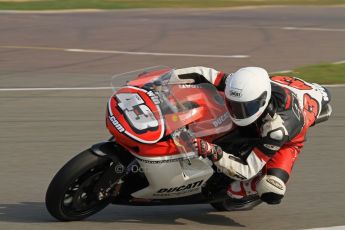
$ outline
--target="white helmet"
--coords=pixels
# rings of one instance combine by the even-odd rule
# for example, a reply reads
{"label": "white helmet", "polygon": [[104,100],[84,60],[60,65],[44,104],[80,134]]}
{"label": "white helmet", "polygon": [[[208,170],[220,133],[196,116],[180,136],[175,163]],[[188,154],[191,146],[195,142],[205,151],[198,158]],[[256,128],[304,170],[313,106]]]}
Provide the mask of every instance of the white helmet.
{"label": "white helmet", "polygon": [[233,122],[239,126],[246,126],[256,121],[262,114],[268,105],[271,97],[271,87],[269,75],[265,69],[257,67],[245,67],[247,68],[242,68],[228,77],[226,81],[225,94],[230,111],[230,116]]}

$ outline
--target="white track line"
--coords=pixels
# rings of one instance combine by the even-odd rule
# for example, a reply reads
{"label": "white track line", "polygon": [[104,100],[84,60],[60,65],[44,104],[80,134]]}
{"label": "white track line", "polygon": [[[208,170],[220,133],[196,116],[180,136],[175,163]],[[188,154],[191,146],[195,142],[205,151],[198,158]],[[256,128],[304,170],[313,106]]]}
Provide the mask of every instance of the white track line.
{"label": "white track line", "polygon": [[272,72],[269,74],[273,74],[286,73],[293,72],[293,70],[281,70],[283,71],[278,71]]}
{"label": "white track line", "polygon": [[108,50],[102,50],[82,49],[65,49],[65,51],[72,52],[91,53],[103,53],[120,54],[137,55],[141,55],[160,56],[171,56],[190,57],[199,57],[218,58],[247,58],[250,56],[246,55],[213,55],[195,54],[175,53],[166,53],[146,52],[130,52],[126,51]]}
{"label": "white track line", "polygon": [[66,52],[87,53],[92,53],[113,54],[117,54],[136,55],[157,56],[169,56],[190,57],[212,58],[248,58],[251,56],[245,55],[215,55],[199,54],[177,53],[169,53],[147,52],[133,52],[127,51],[109,50],[87,49],[69,49],[65,48],[47,47],[24,46],[0,46],[0,48],[11,49],[23,49],[40,50],[44,50],[57,51]]}
{"label": "white track line", "polygon": [[262,29],[281,30],[286,30],[295,31],[293,30],[300,31],[306,31],[325,32],[345,32],[345,29],[343,28],[336,28],[318,27],[301,27],[287,26],[283,27],[279,26],[255,26],[237,25],[231,25],[225,24],[227,25],[218,25],[218,27],[227,28],[235,28],[254,29]]}
{"label": "white track line", "polygon": [[322,28],[306,27],[283,27],[280,29],[287,30],[292,30],[309,31],[319,31],[336,32],[345,32],[345,29],[339,28]]}
{"label": "white track line", "polygon": [[341,60],[343,61],[338,61],[331,64],[333,64],[337,65],[338,64],[345,64],[345,60]]}
{"label": "white track line", "polygon": [[345,229],[345,225],[343,226],[339,226],[325,227],[319,228],[305,229],[306,230],[343,230]]}
{"label": "white track line", "polygon": [[341,87],[345,87],[345,84],[330,84],[332,85],[325,84],[327,85],[323,85],[323,86],[331,88]]}
{"label": "white track line", "polygon": [[[24,49],[47,50],[52,50],[70,52],[75,52],[98,53],[116,53],[136,55],[144,55],[167,56],[178,56],[201,57],[223,57],[230,58],[228,57],[244,58],[250,56],[242,55],[232,55],[228,56],[220,55],[207,55],[185,54],[163,53],[157,53],[135,52],[118,51],[110,50],[103,50],[81,49],[66,49],[62,48],[44,47],[22,46],[0,46],[0,48],[15,49]],[[0,92],[17,91],[61,91],[76,90],[74,91],[81,90],[106,90],[113,89],[113,87],[51,87],[42,88],[36,87],[34,88],[0,88]],[[323,85],[329,87],[345,87],[345,84],[335,84],[331,85]],[[332,64],[341,64],[345,63],[345,60],[341,61],[335,62]],[[286,70],[284,71],[277,71],[273,73],[279,73],[290,72],[290,70]]]}
{"label": "white track line", "polygon": [[0,14],[61,14],[78,13],[91,13],[104,12],[108,10],[96,9],[71,9],[69,10],[0,10]]}

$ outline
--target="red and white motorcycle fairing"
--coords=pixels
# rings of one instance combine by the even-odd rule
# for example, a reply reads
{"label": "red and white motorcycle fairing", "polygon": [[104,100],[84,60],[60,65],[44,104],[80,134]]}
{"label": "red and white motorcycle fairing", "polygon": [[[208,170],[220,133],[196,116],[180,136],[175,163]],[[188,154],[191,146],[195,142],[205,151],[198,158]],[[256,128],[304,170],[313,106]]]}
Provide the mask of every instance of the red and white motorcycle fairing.
{"label": "red and white motorcycle fairing", "polygon": [[125,148],[135,156],[149,183],[147,187],[131,194],[134,198],[147,199],[168,199],[188,196],[200,193],[202,187],[214,173],[211,162],[207,159],[199,158],[191,141],[196,137],[202,138],[210,142],[230,131],[233,126],[223,98],[214,86],[208,83],[194,84],[192,79],[179,79],[174,70],[166,67],[156,67],[114,76],[112,83],[114,88],[126,81],[126,86],[117,89],[108,102],[107,117],[107,127],[118,143]]}

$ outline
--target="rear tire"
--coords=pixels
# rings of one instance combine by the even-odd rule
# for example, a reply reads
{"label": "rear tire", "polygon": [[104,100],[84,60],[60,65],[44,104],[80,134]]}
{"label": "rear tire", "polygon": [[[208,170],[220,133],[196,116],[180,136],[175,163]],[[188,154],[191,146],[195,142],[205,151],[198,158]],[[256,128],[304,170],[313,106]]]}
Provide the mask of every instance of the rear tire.
{"label": "rear tire", "polygon": [[262,203],[262,202],[259,197],[255,196],[251,197],[249,197],[239,200],[235,200],[230,198],[222,202],[210,203],[210,205],[218,211],[224,212],[225,211],[247,210],[251,210],[252,209],[256,206]]}
{"label": "rear tire", "polygon": [[51,182],[46,193],[46,205],[47,209],[52,216],[61,221],[74,221],[81,220],[94,214],[106,207],[110,202],[110,197],[100,200],[98,199],[97,194],[93,190],[102,175],[110,166],[112,162],[106,158],[102,158],[92,153],[93,152],[89,149],[82,152],[70,160],[64,167],[60,169]]}
{"label": "rear tire", "polygon": [[233,207],[229,205],[231,204],[230,203],[229,200],[226,200],[222,202],[210,203],[211,206],[218,211],[231,211]]}

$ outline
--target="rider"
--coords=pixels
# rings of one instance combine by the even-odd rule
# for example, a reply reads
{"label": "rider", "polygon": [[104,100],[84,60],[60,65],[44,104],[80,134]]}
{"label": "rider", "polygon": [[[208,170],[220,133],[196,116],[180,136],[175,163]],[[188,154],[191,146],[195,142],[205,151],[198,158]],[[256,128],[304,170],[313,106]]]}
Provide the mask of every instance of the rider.
{"label": "rider", "polygon": [[316,84],[311,84],[297,78],[277,76],[270,78],[266,70],[258,67],[250,67],[242,68],[232,74],[228,74],[204,67],[192,67],[175,70],[180,78],[193,78],[196,83],[209,82],[215,85],[218,90],[224,93],[231,120],[235,123],[243,136],[247,137],[255,135],[259,141],[249,151],[246,158],[242,159],[230,153],[225,152],[218,146],[200,139],[194,140],[201,156],[208,157],[213,160],[216,166],[235,181],[228,186],[227,193],[232,198],[239,199],[259,196],[261,200],[269,204],[279,204],[286,191],[286,184],[290,176],[294,163],[303,147],[307,130],[320,119],[328,119],[331,113],[331,108],[329,104],[330,96],[328,90]]}

